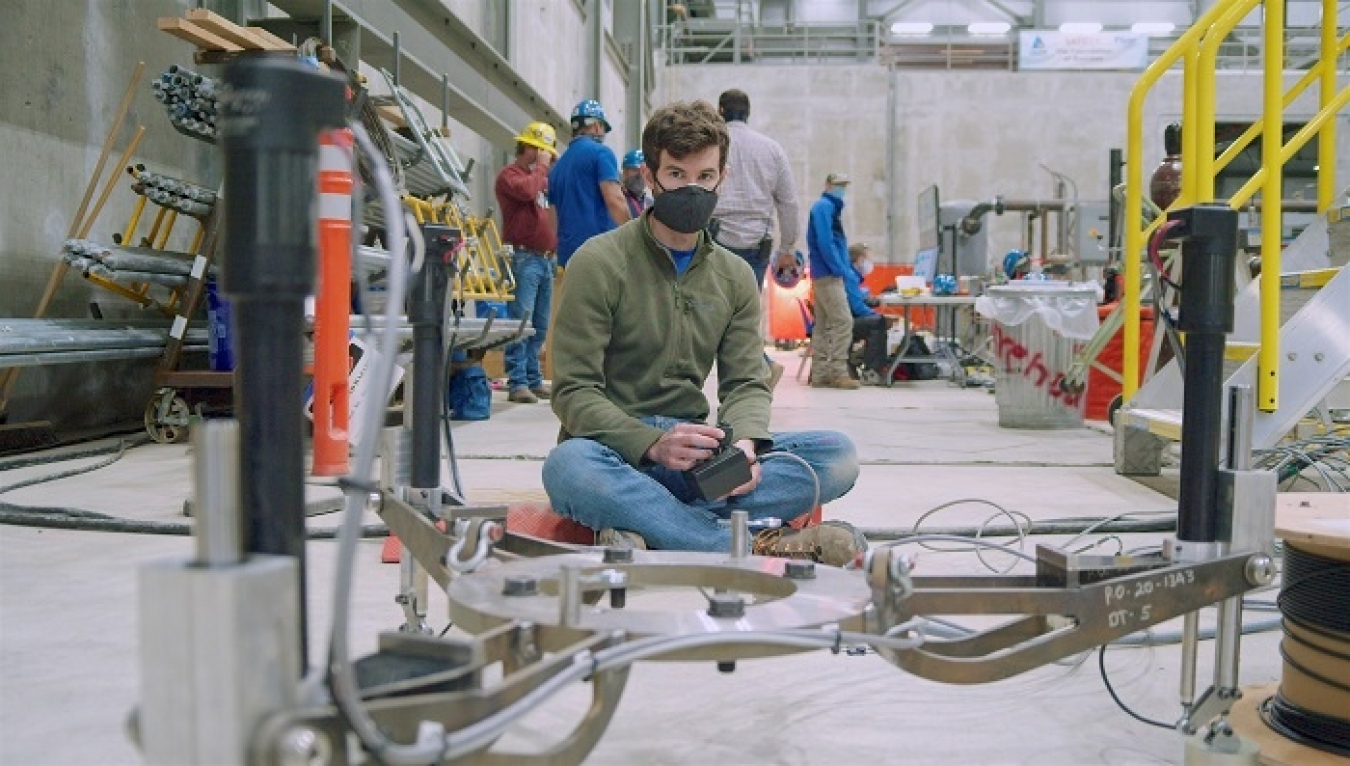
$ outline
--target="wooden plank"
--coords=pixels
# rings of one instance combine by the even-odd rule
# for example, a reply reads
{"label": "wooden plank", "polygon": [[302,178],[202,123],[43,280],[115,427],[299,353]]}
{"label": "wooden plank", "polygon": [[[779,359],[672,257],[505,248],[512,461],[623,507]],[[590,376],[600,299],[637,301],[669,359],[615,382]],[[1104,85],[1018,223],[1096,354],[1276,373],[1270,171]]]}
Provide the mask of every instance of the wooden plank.
{"label": "wooden plank", "polygon": [[292,43],[280,37],[261,27],[247,27],[248,30],[255,33],[259,36],[272,42],[272,47],[267,48],[267,50],[285,51],[292,51],[296,49]]}
{"label": "wooden plank", "polygon": [[226,39],[211,33],[187,20],[174,17],[160,17],[157,21],[158,28],[174,36],[207,50],[222,50],[232,52],[243,51],[242,47]]}
{"label": "wooden plank", "polygon": [[408,127],[406,120],[401,110],[397,105],[391,104],[383,104],[377,106],[377,111],[380,117],[394,125],[397,128],[404,128]]}
{"label": "wooden plank", "polygon": [[186,12],[186,18],[191,22],[213,34],[231,41],[247,49],[255,49],[266,50],[272,42],[249,29],[238,25],[217,14],[205,9],[193,9]]}

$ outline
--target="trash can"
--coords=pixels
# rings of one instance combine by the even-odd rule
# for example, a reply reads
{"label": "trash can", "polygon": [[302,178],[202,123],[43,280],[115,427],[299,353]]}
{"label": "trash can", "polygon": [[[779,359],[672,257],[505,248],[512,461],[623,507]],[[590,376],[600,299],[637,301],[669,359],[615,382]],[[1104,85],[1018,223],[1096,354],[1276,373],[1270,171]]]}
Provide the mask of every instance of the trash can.
{"label": "trash can", "polygon": [[1095,285],[1038,281],[1027,281],[987,287],[985,295],[977,299],[975,307],[980,314],[993,320],[990,351],[996,367],[995,396],[1001,428],[1060,429],[1082,427],[1084,419],[1084,398],[1081,392],[1066,392],[1061,385],[1080,348],[1095,334],[1098,325],[1097,302],[1098,289]]}

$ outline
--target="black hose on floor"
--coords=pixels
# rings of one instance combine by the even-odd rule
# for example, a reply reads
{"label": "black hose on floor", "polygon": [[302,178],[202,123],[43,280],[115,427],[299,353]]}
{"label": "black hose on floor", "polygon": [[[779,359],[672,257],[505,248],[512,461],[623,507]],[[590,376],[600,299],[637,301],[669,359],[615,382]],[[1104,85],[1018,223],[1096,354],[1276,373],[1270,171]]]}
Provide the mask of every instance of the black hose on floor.
{"label": "black hose on floor", "polygon": [[[50,529],[178,536],[191,536],[193,529],[192,523],[184,522],[171,522],[129,519],[75,508],[21,506],[0,502],[0,524]],[[363,525],[361,534],[362,538],[379,538],[388,537],[390,533],[386,525]],[[306,538],[312,540],[335,539],[339,532],[338,528],[307,529]]]}

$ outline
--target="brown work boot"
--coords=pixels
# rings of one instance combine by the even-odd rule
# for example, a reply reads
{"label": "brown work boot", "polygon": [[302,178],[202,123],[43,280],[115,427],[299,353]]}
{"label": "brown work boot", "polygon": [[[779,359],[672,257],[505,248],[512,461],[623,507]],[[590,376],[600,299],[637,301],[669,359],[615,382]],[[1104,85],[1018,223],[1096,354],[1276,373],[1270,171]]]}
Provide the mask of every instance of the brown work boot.
{"label": "brown work boot", "polygon": [[809,560],[831,566],[842,567],[854,563],[867,548],[866,539],[851,525],[844,521],[830,520],[814,526],[799,530],[784,527],[764,530],[755,535],[751,551],[753,555]]}
{"label": "brown work boot", "polygon": [[551,386],[546,383],[541,383],[539,386],[529,389],[539,400],[547,400],[551,399]]}
{"label": "brown work boot", "polygon": [[856,380],[846,375],[823,378],[818,378],[811,383],[811,387],[816,388],[830,388],[846,390],[856,390],[862,385]]}
{"label": "brown work boot", "polygon": [[508,396],[508,401],[515,403],[536,403],[540,400],[530,389],[520,388],[510,392]]}

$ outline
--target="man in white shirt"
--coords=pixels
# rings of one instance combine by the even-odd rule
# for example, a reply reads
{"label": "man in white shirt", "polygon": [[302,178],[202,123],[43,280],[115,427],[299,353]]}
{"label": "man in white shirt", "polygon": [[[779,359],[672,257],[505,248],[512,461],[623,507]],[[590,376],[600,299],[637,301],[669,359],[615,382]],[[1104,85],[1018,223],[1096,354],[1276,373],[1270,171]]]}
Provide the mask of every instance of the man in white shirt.
{"label": "man in white shirt", "polygon": [[[795,184],[785,151],[776,141],[747,126],[750,109],[748,94],[732,88],[719,96],[719,112],[727,124],[730,141],[727,173],[722,185],[712,228],[716,241],[746,261],[752,267],[761,290],[774,251],[773,224],[776,211],[778,228],[776,267],[792,268],[796,261],[795,253],[799,230],[799,212]],[[782,372],[781,365],[770,362],[774,384]]]}

